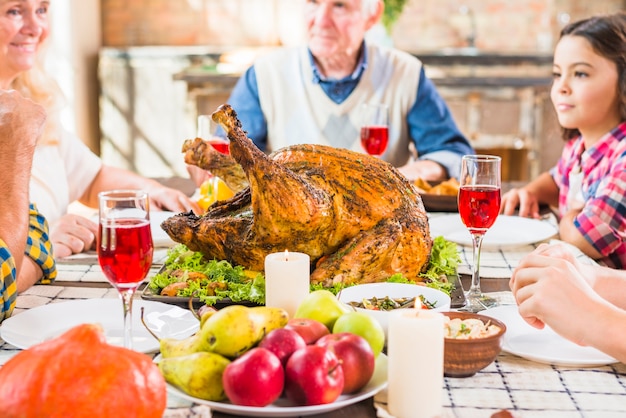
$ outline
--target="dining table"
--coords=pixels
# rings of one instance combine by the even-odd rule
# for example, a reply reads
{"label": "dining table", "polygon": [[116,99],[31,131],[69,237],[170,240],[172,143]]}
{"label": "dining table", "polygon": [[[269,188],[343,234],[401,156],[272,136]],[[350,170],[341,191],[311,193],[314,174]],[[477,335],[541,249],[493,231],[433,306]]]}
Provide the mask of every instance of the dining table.
{"label": "dining table", "polygon": [[[442,417],[476,418],[491,417],[602,417],[626,417],[626,365],[618,362],[594,366],[570,366],[530,360],[503,350],[491,364],[473,376],[461,378],[445,377],[441,393]],[[57,261],[58,274],[54,284],[36,285],[18,295],[12,318],[30,310],[51,304],[88,299],[119,298],[118,293],[107,281],[100,268],[95,253],[91,252]],[[514,298],[508,288],[508,281],[514,268],[522,257],[536,247],[538,242],[515,247],[487,248],[482,252],[483,289],[503,305],[515,305]],[[375,395],[335,410],[310,416],[320,418],[361,417],[391,417],[386,408],[386,387]],[[246,415],[230,414],[214,410],[204,403],[191,401],[178,395],[175,391],[168,390],[167,408],[162,416],[186,418],[207,417],[223,418]],[[462,262],[459,268],[466,289],[472,258],[471,248],[458,246]],[[17,347],[0,339],[0,367],[21,350]],[[148,278],[157,273],[167,256],[168,247],[156,248],[152,267]],[[141,288],[135,295],[136,300],[142,298]],[[451,214],[428,214],[434,218]],[[420,355],[420,346],[415,346],[415,355]],[[158,356],[158,350],[147,355]],[[546,345],[545,350],[549,351],[551,347]],[[555,222],[547,218],[544,222]]]}

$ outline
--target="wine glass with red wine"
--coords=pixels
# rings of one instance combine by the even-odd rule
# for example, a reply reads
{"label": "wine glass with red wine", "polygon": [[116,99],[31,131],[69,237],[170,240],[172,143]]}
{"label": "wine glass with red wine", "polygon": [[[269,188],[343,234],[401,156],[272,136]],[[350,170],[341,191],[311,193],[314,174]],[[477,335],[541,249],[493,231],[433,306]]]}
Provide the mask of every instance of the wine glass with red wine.
{"label": "wine glass with red wine", "polygon": [[216,127],[212,120],[211,115],[198,115],[197,120],[197,136],[207,142],[220,153],[228,155],[230,154],[229,148],[230,142],[228,139],[216,135],[215,129]]}
{"label": "wine glass with red wine", "polygon": [[466,295],[466,304],[461,310],[477,312],[497,305],[497,301],[483,294],[481,290],[479,272],[481,247],[484,235],[494,223],[500,211],[501,199],[501,158],[497,156],[485,155],[465,155],[462,159],[462,164],[460,178],[460,188],[458,196],[458,208],[462,220],[472,236],[473,250],[473,262],[471,286]]}
{"label": "wine glass with red wine", "polygon": [[153,256],[153,244],[150,226],[148,193],[138,190],[116,190],[99,193],[99,225],[97,250],[99,263],[107,279],[118,291],[123,303],[124,333],[124,344],[126,348],[132,349],[132,307],[133,295],[147,275],[151,267]]}
{"label": "wine glass with red wine", "polygon": [[362,146],[368,154],[379,157],[385,152],[388,142],[388,106],[384,104],[371,104],[369,103],[362,106],[361,124],[360,137]]}

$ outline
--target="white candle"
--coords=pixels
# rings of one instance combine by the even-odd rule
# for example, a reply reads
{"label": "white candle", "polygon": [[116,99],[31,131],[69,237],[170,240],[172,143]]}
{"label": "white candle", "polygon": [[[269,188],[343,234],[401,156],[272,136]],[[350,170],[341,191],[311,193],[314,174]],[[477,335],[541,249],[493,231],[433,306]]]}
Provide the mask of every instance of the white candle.
{"label": "white candle", "polygon": [[286,251],[279,253],[273,253],[266,256],[265,261],[265,274],[266,306],[277,307],[285,309],[293,319],[297,308],[301,301],[309,294],[310,286],[310,258],[308,254]]}
{"label": "white candle", "polygon": [[388,402],[389,412],[397,418],[428,418],[442,416],[443,380],[444,328],[444,317],[440,313],[426,310],[410,309],[395,311],[390,317],[387,348],[388,358]]}

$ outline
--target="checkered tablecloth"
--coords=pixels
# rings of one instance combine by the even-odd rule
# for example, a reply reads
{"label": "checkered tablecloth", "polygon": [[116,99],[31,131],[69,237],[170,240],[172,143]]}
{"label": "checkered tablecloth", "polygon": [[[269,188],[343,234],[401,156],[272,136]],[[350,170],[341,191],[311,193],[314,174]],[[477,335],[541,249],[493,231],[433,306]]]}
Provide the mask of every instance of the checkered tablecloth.
{"label": "checkered tablecloth", "polygon": [[[590,417],[605,418],[626,416],[626,365],[620,363],[601,367],[583,368],[562,367],[533,362],[503,352],[492,364],[474,376],[467,378],[445,378],[442,399],[445,418],[479,418],[489,417],[497,411],[506,410],[512,413],[514,417],[543,417],[548,418]],[[90,287],[52,284],[54,285],[36,285],[18,297],[15,315],[19,315],[24,310],[51,303],[60,303],[67,300],[93,298],[117,298],[117,291],[105,284],[99,287]],[[170,394],[168,398],[168,409],[164,416],[169,418],[180,417],[212,417],[208,407],[194,404]],[[17,353],[18,349],[0,339],[0,365]],[[493,295],[503,303],[514,303],[510,292],[500,292]],[[96,274],[92,266],[82,268],[85,275]],[[384,391],[375,400],[384,400]],[[419,356],[419,346],[415,353]],[[372,417],[377,415],[372,409]],[[379,411],[380,418],[385,416]]]}

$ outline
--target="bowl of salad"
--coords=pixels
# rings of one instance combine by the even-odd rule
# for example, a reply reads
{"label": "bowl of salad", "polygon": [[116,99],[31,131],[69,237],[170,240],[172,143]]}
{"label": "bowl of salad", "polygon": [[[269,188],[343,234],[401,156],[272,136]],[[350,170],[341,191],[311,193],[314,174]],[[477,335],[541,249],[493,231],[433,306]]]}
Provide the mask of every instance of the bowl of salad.
{"label": "bowl of salad", "polygon": [[503,322],[485,315],[467,312],[445,312],[446,319],[444,327],[444,375],[450,377],[469,377],[491,364],[501,352],[506,326]]}
{"label": "bowl of salad", "polygon": [[364,312],[376,319],[381,324],[387,338],[389,317],[392,311],[399,309],[415,308],[415,303],[419,303],[423,309],[432,309],[436,311],[449,311],[451,302],[450,296],[442,291],[418,284],[387,282],[356,285],[344,288],[336,295],[340,301],[358,311]]}

